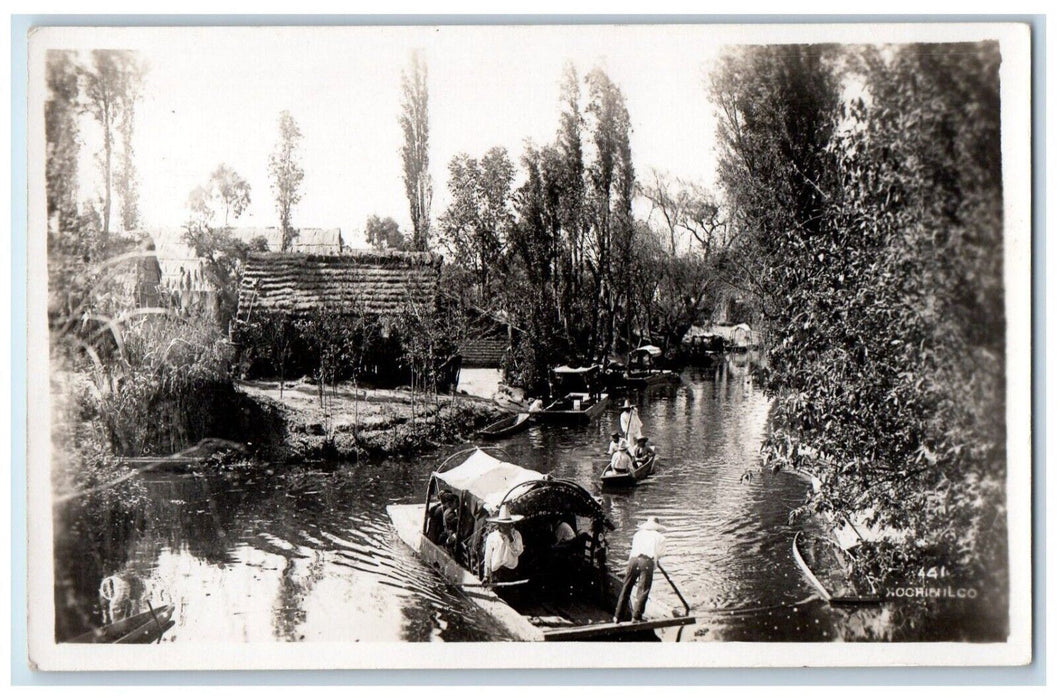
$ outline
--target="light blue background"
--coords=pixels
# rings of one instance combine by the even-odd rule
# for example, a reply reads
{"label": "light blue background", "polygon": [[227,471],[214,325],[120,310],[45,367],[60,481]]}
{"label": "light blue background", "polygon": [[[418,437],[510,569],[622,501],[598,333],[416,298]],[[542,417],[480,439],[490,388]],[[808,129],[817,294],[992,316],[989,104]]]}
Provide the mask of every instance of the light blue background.
{"label": "light blue background", "polygon": [[[694,15],[446,16],[234,15],[12,15],[11,22],[12,115],[11,242],[12,417],[11,490],[11,682],[15,685],[208,685],[227,684],[290,685],[377,684],[392,685],[535,684],[648,685],[720,684],[729,685],[887,684],[900,685],[1032,685],[1045,683],[1045,507],[1045,369],[1045,42],[1045,17],[1016,15],[868,15],[854,16]],[[33,26],[140,26],[349,25],[703,23],[763,23],[936,22],[1022,22],[1032,26],[1033,152],[1033,438],[1034,591],[1033,664],[1018,668],[758,669],[749,671],[724,669],[449,671],[330,671],[102,672],[52,673],[30,671],[27,661],[26,586],[26,329],[27,36]]]}

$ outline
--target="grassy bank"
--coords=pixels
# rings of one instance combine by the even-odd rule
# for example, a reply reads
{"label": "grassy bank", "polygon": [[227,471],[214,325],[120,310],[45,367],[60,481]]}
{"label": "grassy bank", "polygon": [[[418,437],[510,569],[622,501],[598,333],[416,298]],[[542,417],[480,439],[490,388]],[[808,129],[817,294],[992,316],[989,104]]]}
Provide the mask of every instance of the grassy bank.
{"label": "grassy bank", "polygon": [[498,418],[502,411],[491,402],[473,397],[440,395],[433,399],[405,391],[357,388],[347,383],[327,390],[324,409],[321,405],[318,386],[307,382],[287,383],[281,392],[278,382],[253,381],[238,383],[238,389],[269,413],[276,413],[282,418],[283,429],[272,436],[272,444],[257,446],[281,461],[294,462],[312,459],[374,459],[408,455],[440,445],[454,443],[467,439],[479,428]]}

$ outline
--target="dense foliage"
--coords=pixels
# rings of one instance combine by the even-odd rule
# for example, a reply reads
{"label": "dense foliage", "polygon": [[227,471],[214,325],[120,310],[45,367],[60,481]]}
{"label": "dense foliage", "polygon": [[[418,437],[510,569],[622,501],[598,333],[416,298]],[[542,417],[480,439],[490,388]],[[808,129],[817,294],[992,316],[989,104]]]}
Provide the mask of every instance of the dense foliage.
{"label": "dense foliage", "polygon": [[842,51],[826,46],[753,47],[729,53],[714,78],[712,93],[720,111],[721,177],[737,227],[747,233],[749,279],[774,342],[763,378],[775,401],[766,453],[774,468],[793,467],[818,475],[823,487],[811,507],[839,518],[850,514],[886,535],[887,544],[873,544],[863,566],[882,576],[906,576],[920,565],[944,565],[962,576],[1003,586],[1005,537],[1004,386],[1002,264],[1002,208],[997,45],[985,44],[946,47],[912,46]]}
{"label": "dense foliage", "polygon": [[[691,324],[708,319],[721,300],[737,289],[729,282],[739,273],[722,269],[729,242],[718,205],[705,189],[657,173],[655,186],[641,187],[637,182],[631,147],[631,120],[622,90],[599,68],[581,77],[570,64],[562,77],[559,123],[554,142],[542,145],[527,143],[516,168],[504,148],[494,146],[479,158],[463,153],[449,161],[450,204],[439,218],[441,241],[455,270],[446,277],[446,293],[486,316],[500,319],[516,330],[514,347],[506,368],[507,380],[537,392],[545,388],[548,368],[566,362],[606,361],[641,342],[654,341],[674,350]],[[635,202],[646,203],[646,218],[635,218]]]}

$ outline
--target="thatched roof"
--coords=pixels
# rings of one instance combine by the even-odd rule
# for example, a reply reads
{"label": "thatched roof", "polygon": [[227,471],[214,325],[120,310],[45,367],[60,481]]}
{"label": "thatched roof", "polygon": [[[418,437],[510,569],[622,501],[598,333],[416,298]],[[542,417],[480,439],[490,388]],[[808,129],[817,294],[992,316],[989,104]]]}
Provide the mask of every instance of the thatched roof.
{"label": "thatched roof", "polygon": [[497,368],[502,366],[503,359],[510,345],[509,340],[505,337],[493,337],[469,338],[459,343],[459,352],[463,358],[462,366],[473,368]]}
{"label": "thatched roof", "polygon": [[321,307],[382,316],[399,314],[409,301],[420,308],[434,308],[442,257],[429,253],[413,253],[393,251],[347,251],[341,255],[320,255],[297,253],[250,253],[243,275],[239,303],[239,318],[245,320],[256,311],[282,311],[296,315],[308,314]]}

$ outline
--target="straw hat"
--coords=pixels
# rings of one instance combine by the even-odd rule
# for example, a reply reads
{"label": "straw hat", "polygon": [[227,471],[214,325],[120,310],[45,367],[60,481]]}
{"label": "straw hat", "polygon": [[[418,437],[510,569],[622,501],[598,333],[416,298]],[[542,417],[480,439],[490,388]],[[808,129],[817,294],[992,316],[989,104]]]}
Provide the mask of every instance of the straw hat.
{"label": "straw hat", "polygon": [[649,516],[646,520],[639,525],[638,529],[643,530],[650,530],[657,531],[662,529],[655,516]]}
{"label": "straw hat", "polygon": [[614,438],[618,439],[621,437],[621,433],[619,431],[615,431],[611,433],[611,437]]}
{"label": "straw hat", "polygon": [[647,441],[649,439],[645,436],[640,436],[637,438],[637,442],[642,443]]}
{"label": "straw hat", "polygon": [[634,408],[629,399],[626,399],[621,407],[623,409],[627,409]]}
{"label": "straw hat", "polygon": [[487,518],[488,523],[489,522],[500,524],[510,524],[515,523],[523,519],[524,515],[515,514],[511,514],[508,505],[504,503],[500,508],[499,514],[496,516]]}

